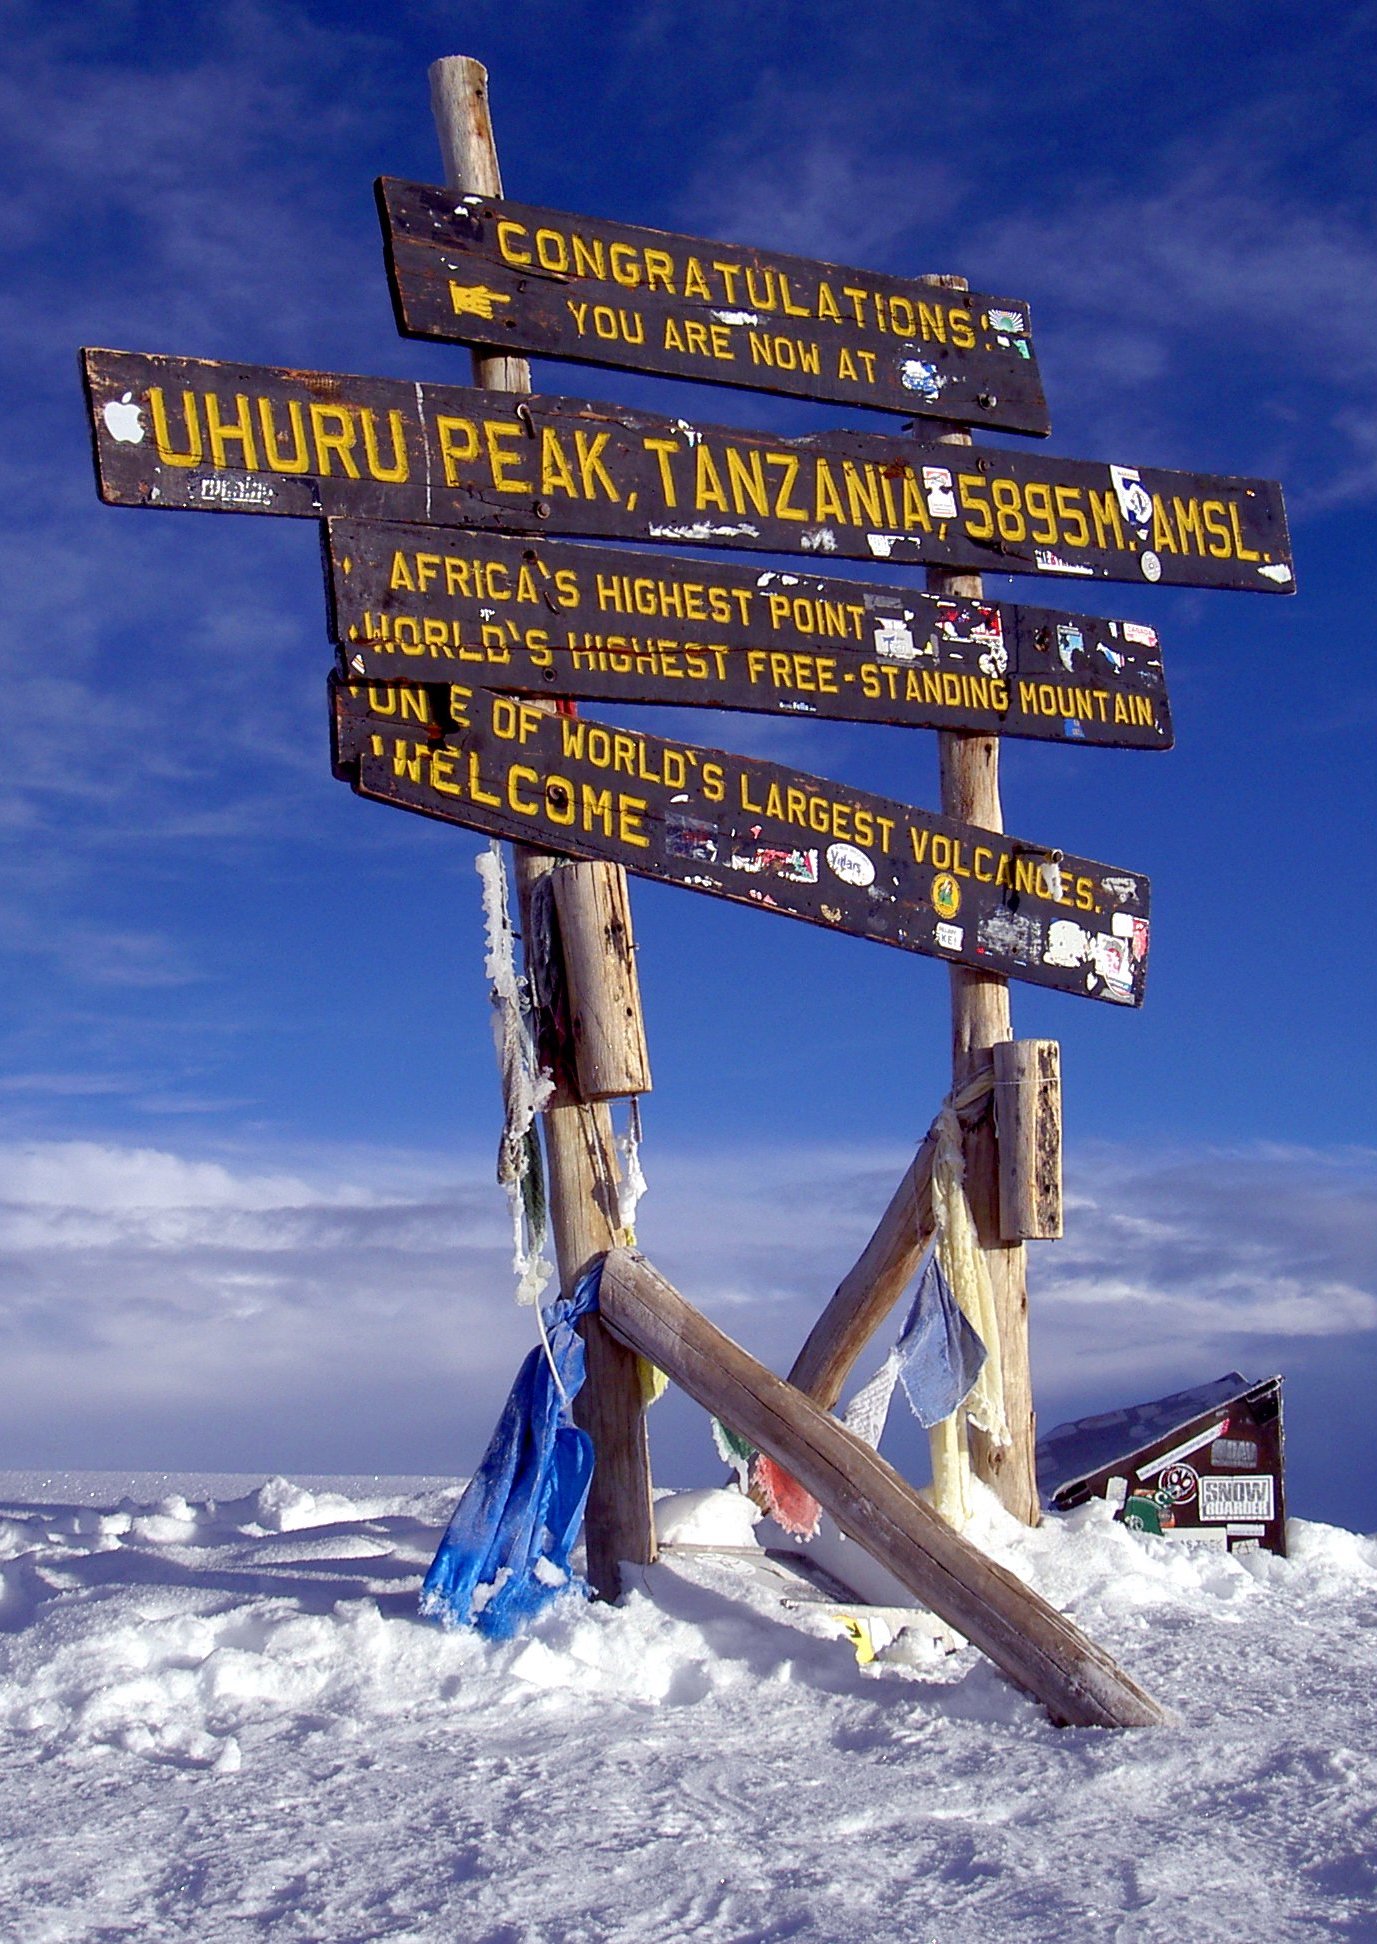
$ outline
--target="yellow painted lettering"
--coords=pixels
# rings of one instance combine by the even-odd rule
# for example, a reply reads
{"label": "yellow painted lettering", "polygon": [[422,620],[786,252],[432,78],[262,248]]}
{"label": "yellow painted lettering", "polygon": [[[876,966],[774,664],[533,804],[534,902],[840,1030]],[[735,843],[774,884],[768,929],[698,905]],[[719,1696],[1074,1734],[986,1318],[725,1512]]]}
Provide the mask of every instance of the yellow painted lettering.
{"label": "yellow painted lettering", "polygon": [[156,451],[161,462],[180,467],[188,467],[200,464],[202,457],[202,435],[195,394],[190,389],[182,393],[185,432],[187,443],[186,451],[173,450],[162,387],[152,387],[147,395],[152,417]]}

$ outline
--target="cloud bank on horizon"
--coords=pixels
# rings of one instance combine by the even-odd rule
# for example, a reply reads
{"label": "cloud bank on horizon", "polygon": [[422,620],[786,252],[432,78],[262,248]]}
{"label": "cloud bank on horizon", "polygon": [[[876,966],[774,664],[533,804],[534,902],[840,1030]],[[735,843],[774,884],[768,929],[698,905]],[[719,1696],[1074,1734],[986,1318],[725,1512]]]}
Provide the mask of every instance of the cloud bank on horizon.
{"label": "cloud bank on horizon", "polygon": [[[338,1470],[443,1474],[472,1468],[534,1332],[530,1312],[515,1307],[505,1206],[486,1169],[438,1155],[317,1152],[266,1171],[244,1154],[215,1159],[84,1141],[0,1147],[0,1336],[9,1382],[0,1466]],[[1151,1153],[1102,1147],[1072,1155],[1066,1241],[1032,1250],[1034,1366],[1044,1425],[1063,1414],[1113,1408],[1238,1368],[1251,1377],[1296,1364],[1321,1370],[1370,1351],[1377,1326],[1377,1281],[1370,1244],[1377,1208],[1372,1155],[1266,1149]],[[905,1162],[899,1150],[775,1146],[767,1150],[647,1154],[653,1188],[641,1208],[640,1242],[660,1267],[731,1334],[783,1370],[872,1227]],[[680,1399],[652,1419],[658,1477],[678,1486],[717,1474],[702,1416]],[[1359,1520],[1369,1483],[1304,1464],[1298,1512]],[[922,1440],[895,1422],[906,1462],[923,1465]],[[853,1378],[855,1388],[888,1347],[882,1328]]]}

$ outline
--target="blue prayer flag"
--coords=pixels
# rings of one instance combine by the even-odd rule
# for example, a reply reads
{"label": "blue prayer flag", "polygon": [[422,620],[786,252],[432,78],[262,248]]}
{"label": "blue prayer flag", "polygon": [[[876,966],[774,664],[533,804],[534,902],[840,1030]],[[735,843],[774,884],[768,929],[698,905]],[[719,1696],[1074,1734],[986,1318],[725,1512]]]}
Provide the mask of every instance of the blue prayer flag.
{"label": "blue prayer flag", "polygon": [[968,1396],[988,1356],[985,1345],[960,1308],[940,1264],[934,1243],[927,1250],[911,1309],[895,1348],[901,1380],[910,1404],[921,1425],[929,1429],[951,1415]]}
{"label": "blue prayer flag", "polygon": [[596,1305],[601,1261],[582,1277],[569,1301],[558,1300],[543,1311],[550,1357],[538,1346],[525,1359],[480,1466],[465,1489],[424,1582],[420,1600],[421,1613],[449,1625],[469,1625],[491,1638],[509,1638],[569,1584],[587,1590],[572,1576],[568,1560],[582,1520],[593,1468],[593,1441],[572,1422],[570,1405],[584,1380],[584,1347],[573,1326]]}

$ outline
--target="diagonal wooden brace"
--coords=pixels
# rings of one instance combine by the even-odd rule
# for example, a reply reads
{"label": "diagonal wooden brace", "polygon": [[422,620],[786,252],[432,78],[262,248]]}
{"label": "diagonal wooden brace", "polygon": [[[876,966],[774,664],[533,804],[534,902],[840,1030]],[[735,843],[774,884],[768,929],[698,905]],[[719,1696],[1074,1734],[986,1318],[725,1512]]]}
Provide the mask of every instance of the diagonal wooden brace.
{"label": "diagonal wooden brace", "polygon": [[693,1398],[786,1467],[825,1507],[842,1531],[887,1568],[922,1602],[971,1640],[1009,1679],[1039,1700],[1059,1725],[1113,1727],[1162,1725],[1169,1717],[1105,1652],[1025,1584],[954,1532],[884,1460],[793,1386],[773,1374],[693,1308],[640,1254],[617,1248],[604,1258],[599,1301],[603,1323],[613,1337],[660,1367]]}

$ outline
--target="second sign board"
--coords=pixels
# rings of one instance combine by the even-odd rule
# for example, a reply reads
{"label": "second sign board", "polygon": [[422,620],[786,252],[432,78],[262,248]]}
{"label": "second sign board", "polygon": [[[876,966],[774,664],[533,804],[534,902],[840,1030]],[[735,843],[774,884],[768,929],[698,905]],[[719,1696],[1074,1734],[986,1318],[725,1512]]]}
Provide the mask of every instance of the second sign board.
{"label": "second sign board", "polygon": [[805,555],[1000,571],[1290,592],[1294,578],[1280,490],[1271,482],[1104,464],[1020,451],[926,445],[902,436],[835,432],[798,440],[693,423],[611,405],[401,381],[88,349],[84,358],[101,493],[111,503],[296,516],[334,515],[511,532],[546,532]]}

